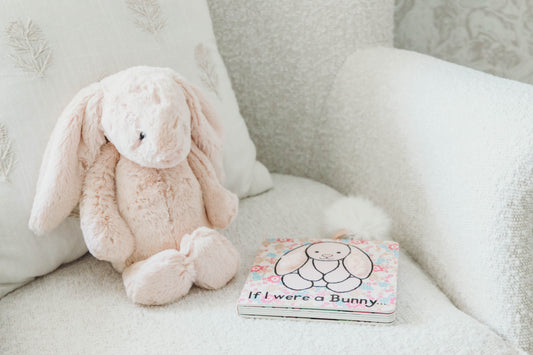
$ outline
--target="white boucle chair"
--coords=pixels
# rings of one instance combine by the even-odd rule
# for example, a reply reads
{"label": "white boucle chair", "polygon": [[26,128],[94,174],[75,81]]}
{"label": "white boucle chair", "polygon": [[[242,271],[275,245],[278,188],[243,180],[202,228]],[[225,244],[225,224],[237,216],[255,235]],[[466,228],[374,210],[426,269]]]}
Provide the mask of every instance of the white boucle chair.
{"label": "white boucle chair", "polygon": [[[531,254],[533,187],[531,180],[533,163],[533,88],[411,52],[382,48],[358,50],[337,46],[358,34],[336,30],[340,20],[365,21],[352,13],[343,14],[343,0],[321,15],[294,2],[210,1],[219,46],[231,76],[242,111],[258,149],[258,157],[275,173],[273,190],[241,201],[239,217],[226,233],[241,252],[242,265],[235,279],[218,292],[195,288],[183,300],[164,307],[142,307],[130,303],[124,293],[120,275],[111,266],[88,255],[7,295],[0,302],[0,353],[189,354],[271,354],[321,353],[420,354],[512,354],[532,351],[532,306],[527,296],[533,292]],[[341,193],[364,193],[386,209],[394,221],[392,237],[401,243],[397,321],[392,325],[375,325],[346,322],[319,322],[239,318],[236,312],[236,301],[261,240],[268,237],[320,238],[324,207],[341,197]],[[377,16],[392,17],[392,2],[383,1],[383,8],[376,7]],[[383,32],[383,45],[390,44],[389,28],[371,28],[377,33]]]}

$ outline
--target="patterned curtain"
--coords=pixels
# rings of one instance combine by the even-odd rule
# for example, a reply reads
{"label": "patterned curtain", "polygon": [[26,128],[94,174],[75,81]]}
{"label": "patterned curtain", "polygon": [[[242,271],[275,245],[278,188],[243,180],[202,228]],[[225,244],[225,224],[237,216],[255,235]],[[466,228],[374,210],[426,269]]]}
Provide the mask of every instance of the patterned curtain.
{"label": "patterned curtain", "polygon": [[533,84],[533,0],[396,0],[395,23],[395,46],[424,53],[453,62],[500,76]]}

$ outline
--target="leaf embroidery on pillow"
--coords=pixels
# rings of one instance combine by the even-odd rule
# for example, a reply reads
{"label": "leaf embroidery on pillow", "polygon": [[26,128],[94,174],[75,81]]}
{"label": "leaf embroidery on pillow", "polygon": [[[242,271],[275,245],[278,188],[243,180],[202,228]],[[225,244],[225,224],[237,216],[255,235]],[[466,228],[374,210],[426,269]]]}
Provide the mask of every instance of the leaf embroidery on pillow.
{"label": "leaf embroidery on pillow", "polygon": [[6,126],[0,122],[0,181],[6,182],[9,181],[8,176],[15,162],[14,154],[12,150],[11,142],[9,138]]}
{"label": "leaf embroidery on pillow", "polygon": [[220,95],[218,89],[218,76],[216,70],[216,66],[213,60],[212,54],[209,48],[203,44],[199,43],[195,48],[194,54],[196,63],[200,71],[200,78],[203,83],[208,89],[212,91],[220,98]]}
{"label": "leaf embroidery on pillow", "polygon": [[10,22],[7,27],[6,32],[8,44],[12,49],[12,53],[8,56],[14,60],[16,66],[26,72],[32,72],[36,74],[40,77],[43,77],[46,70],[50,63],[51,57],[51,49],[49,48],[40,28],[29,19],[25,24],[20,20]]}
{"label": "leaf embroidery on pillow", "polygon": [[126,0],[126,3],[129,9],[134,13],[135,17],[135,24],[140,28],[145,31],[149,33],[156,34],[163,29],[166,23],[164,19],[161,14],[161,9],[159,4],[157,0]]}

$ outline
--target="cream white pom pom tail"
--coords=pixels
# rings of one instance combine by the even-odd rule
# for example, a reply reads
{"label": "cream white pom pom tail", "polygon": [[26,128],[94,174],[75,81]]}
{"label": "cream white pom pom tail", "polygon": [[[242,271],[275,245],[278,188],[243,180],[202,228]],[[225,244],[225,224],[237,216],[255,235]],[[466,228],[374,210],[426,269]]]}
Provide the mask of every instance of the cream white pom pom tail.
{"label": "cream white pom pom tail", "polygon": [[377,206],[370,200],[364,197],[358,196],[348,196],[340,198],[336,201],[325,210],[324,227],[326,236],[331,237],[348,233],[353,234],[355,238],[370,240],[385,240],[389,239],[391,221],[389,217],[381,208]]}

